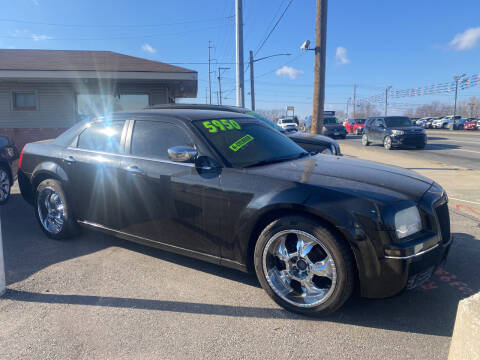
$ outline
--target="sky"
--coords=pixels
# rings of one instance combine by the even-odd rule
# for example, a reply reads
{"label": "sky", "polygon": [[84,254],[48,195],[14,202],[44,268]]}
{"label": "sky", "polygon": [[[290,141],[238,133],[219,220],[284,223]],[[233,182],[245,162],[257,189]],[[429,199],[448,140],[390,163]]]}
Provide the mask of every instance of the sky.
{"label": "sky", "polygon": [[[205,103],[208,84],[208,45],[211,40],[212,72],[212,101],[217,102],[218,80],[218,67],[229,68],[221,70],[222,104],[235,104],[235,43],[234,0],[119,1],[95,0],[72,1],[68,0],[18,0],[2,2],[0,17],[0,48],[39,49],[107,50],[174,64],[198,71],[198,98],[191,101]],[[345,111],[348,99],[353,96],[353,85],[357,83],[357,98],[380,94],[388,84],[397,90],[451,81],[454,75],[480,73],[480,1],[476,0],[382,0],[335,0],[328,3],[326,90],[325,109]],[[288,105],[295,106],[296,112],[301,117],[311,114],[313,87],[313,51],[301,52],[300,47],[305,40],[315,41],[315,16],[316,0],[293,0],[275,29],[260,49],[260,45],[291,0],[244,0],[244,44],[245,66],[247,65],[249,50],[253,50],[257,58],[288,52],[291,56],[279,56],[255,62],[256,109],[284,109]],[[453,96],[448,94],[392,100],[392,113],[401,113],[405,108],[434,101],[453,103]],[[474,95],[480,96],[480,86],[460,91],[458,100],[463,101]],[[250,70],[245,67],[245,104],[250,107]]]}

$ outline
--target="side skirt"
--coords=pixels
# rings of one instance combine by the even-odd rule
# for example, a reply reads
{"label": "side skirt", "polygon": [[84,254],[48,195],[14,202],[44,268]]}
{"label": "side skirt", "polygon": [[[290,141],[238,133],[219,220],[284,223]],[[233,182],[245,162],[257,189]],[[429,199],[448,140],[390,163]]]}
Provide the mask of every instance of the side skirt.
{"label": "side skirt", "polygon": [[93,230],[100,231],[107,234],[133,242],[167,251],[201,260],[208,262],[242,271],[243,272],[248,272],[246,265],[237,262],[212,255],[203,253],[188,249],[156,241],[139,236],[130,234],[106,227],[102,225],[86,221],[82,221],[78,220],[77,222],[82,226]]}

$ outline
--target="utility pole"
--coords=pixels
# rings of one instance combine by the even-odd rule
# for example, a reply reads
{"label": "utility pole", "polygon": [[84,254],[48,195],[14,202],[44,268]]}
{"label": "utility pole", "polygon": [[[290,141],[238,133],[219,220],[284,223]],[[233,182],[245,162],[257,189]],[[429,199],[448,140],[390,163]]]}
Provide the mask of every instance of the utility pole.
{"label": "utility pole", "polygon": [[208,74],[209,92],[209,103],[212,104],[211,83],[211,51],[210,53],[211,48],[214,48],[211,46],[211,42],[209,39],[208,46]]}
{"label": "utility pole", "polygon": [[218,69],[218,73],[219,91],[219,105],[222,105],[222,98],[221,81],[221,71],[223,70],[227,70],[231,68],[223,67],[219,67]]}
{"label": "utility pole", "polygon": [[240,107],[245,107],[244,94],[244,70],[243,47],[243,9],[242,0],[235,0],[236,8],[236,13],[235,17],[236,21],[236,105]]}
{"label": "utility pole", "polygon": [[385,90],[385,116],[387,116],[388,104],[388,92],[391,88],[391,86],[387,86]]}
{"label": "utility pole", "polygon": [[458,84],[461,78],[462,78],[467,75],[465,74],[463,74],[459,76],[454,76],[455,84],[454,106],[453,119],[451,130],[454,130],[455,125],[456,121],[455,117],[456,117],[457,100],[458,90]]}
{"label": "utility pole", "polygon": [[349,97],[346,104],[346,118],[348,121],[349,117],[349,104],[351,100],[351,98]]}
{"label": "utility pole", "polygon": [[353,86],[353,117],[355,120],[356,116],[356,92],[357,86],[355,83]]}
{"label": "utility pole", "polygon": [[323,118],[325,94],[325,76],[326,54],[327,16],[327,12],[328,0],[317,0],[316,19],[315,59],[314,72],[314,87],[313,102],[312,123],[311,132],[317,134],[321,134],[323,129]]}
{"label": "utility pole", "polygon": [[255,111],[255,99],[254,80],[254,65],[253,52],[251,49],[249,53],[250,57],[249,59],[250,73],[250,84],[251,104],[251,110],[254,111]]}
{"label": "utility pole", "polygon": [[208,104],[208,87],[206,87],[205,90],[205,104]]}

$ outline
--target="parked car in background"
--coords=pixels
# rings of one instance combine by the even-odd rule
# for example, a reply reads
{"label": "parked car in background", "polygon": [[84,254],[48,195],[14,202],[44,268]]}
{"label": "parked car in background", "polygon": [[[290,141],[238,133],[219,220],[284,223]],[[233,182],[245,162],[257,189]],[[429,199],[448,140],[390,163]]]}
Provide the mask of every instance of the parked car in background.
{"label": "parked car in background", "polygon": [[451,244],[448,198],[443,188],[431,180],[408,170],[350,158],[311,155],[286,137],[252,116],[234,112],[169,109],[119,113],[77,124],[52,141],[27,144],[23,149],[19,172],[19,182],[22,195],[32,206],[40,228],[50,238],[61,240],[77,235],[77,225],[125,239],[244,271],[255,272],[261,286],[273,300],[286,309],[308,315],[327,315],[339,309],[357,288],[360,295],[371,298],[386,298],[422,284],[447,257]]}
{"label": "parked car in background", "polygon": [[479,127],[479,120],[478,120],[474,118],[467,118],[464,124],[464,129],[467,130],[477,130]]}
{"label": "parked car in background", "polygon": [[282,118],[277,121],[277,124],[285,130],[288,131],[298,131],[298,125],[293,118]]}
{"label": "parked car in background", "polygon": [[407,117],[401,116],[385,116],[383,117],[369,117],[366,122],[363,136],[362,137],[362,145],[367,146],[373,143],[377,143],[382,144],[388,150],[396,147],[407,146],[413,146],[419,149],[424,148],[427,142],[427,137],[424,129],[413,125],[411,120]]}
{"label": "parked car in background", "polygon": [[429,118],[425,120],[424,119],[422,126],[423,128],[428,129],[432,128],[432,122],[436,119],[434,118]]}
{"label": "parked car in background", "polygon": [[449,120],[448,118],[443,117],[441,118],[435,119],[432,123],[432,128],[439,129],[445,128],[448,126]]}
{"label": "parked car in background", "polygon": [[453,119],[449,119],[446,128],[448,129],[452,129],[453,126],[453,130],[462,130],[464,129],[465,119],[464,119],[461,118],[454,121]]}
{"label": "parked car in background", "polygon": [[340,147],[337,141],[326,136],[308,133],[293,131],[287,131],[271,120],[258,113],[254,112],[249,109],[235,106],[223,105],[195,104],[189,104],[180,103],[176,104],[170,104],[156,105],[146,108],[149,109],[182,109],[203,110],[226,111],[240,113],[253,116],[264,123],[287,136],[296,143],[307,151],[314,153],[320,153],[330,155],[341,155]]}
{"label": "parked car in background", "polygon": [[0,205],[5,204],[8,200],[10,196],[12,186],[17,176],[17,171],[18,153],[14,143],[12,142],[10,138],[6,136],[0,135]]}
{"label": "parked car in background", "polygon": [[345,128],[338,118],[334,116],[324,116],[323,120],[324,124],[322,134],[329,137],[334,138],[341,138],[345,139],[347,135],[346,129]]}
{"label": "parked car in background", "polygon": [[345,122],[344,125],[347,132],[347,133],[356,134],[354,135],[362,134],[365,124],[366,119],[350,119]]}

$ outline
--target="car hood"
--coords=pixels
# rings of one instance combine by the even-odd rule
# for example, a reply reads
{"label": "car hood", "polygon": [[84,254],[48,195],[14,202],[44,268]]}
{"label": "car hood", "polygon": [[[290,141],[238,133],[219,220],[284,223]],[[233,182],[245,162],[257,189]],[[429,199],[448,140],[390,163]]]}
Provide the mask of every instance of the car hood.
{"label": "car hood", "polygon": [[418,201],[433,183],[433,181],[414,172],[400,168],[367,161],[358,160],[350,158],[331,156],[318,155],[307,158],[246,169],[253,175],[259,175],[326,188],[350,194],[357,197],[362,197],[385,203],[403,200],[411,200]]}
{"label": "car hood", "polygon": [[306,142],[313,143],[317,143],[319,142],[323,144],[333,144],[336,142],[335,141],[328,137],[320,135],[308,133],[300,132],[295,132],[293,133],[286,133],[288,137]]}
{"label": "car hood", "polygon": [[423,128],[419,126],[407,126],[403,127],[390,127],[387,129],[394,130],[402,130],[409,133],[422,132],[423,130]]}

